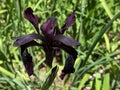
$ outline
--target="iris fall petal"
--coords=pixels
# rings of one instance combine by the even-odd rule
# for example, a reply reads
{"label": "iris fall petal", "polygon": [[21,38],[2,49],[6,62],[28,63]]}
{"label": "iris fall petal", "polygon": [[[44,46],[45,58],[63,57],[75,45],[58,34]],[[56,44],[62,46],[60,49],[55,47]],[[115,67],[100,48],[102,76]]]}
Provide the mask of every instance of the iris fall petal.
{"label": "iris fall petal", "polygon": [[34,65],[32,61],[32,56],[28,53],[27,49],[23,50],[24,47],[21,47],[21,56],[26,70],[29,76],[30,76],[34,73],[33,72]]}

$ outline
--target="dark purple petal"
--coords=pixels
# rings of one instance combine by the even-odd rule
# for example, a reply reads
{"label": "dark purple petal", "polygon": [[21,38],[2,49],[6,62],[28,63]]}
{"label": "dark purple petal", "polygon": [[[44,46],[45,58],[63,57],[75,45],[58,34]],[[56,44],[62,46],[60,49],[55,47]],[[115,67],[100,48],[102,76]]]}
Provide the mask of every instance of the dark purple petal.
{"label": "dark purple petal", "polygon": [[28,53],[27,48],[26,50],[24,46],[21,46],[21,56],[26,70],[29,76],[30,76],[34,73],[33,72],[34,65],[32,61],[32,56]]}
{"label": "dark purple petal", "polygon": [[65,79],[64,78],[66,74],[74,73],[75,70],[73,66],[74,66],[74,61],[75,61],[71,55],[69,55],[65,63],[64,69],[62,71],[60,77],[61,79]]}
{"label": "dark purple petal", "polygon": [[33,11],[30,7],[28,8],[24,11],[24,17],[28,20],[33,24],[37,31],[38,32],[39,32],[38,25],[38,20],[37,16],[33,14]]}
{"label": "dark purple petal", "polygon": [[65,23],[62,28],[62,32],[63,34],[65,30],[69,27],[74,24],[76,18],[75,17],[75,9],[67,18]]}
{"label": "dark purple petal", "polygon": [[62,80],[66,74],[69,74],[74,72],[75,71],[74,68],[74,63],[77,57],[77,51],[73,48],[69,46],[62,44],[60,45],[57,46],[57,47],[62,49],[68,53],[69,55],[65,63],[64,69],[63,69],[61,74],[60,77]]}
{"label": "dark purple petal", "polygon": [[62,44],[57,46],[57,47],[62,49],[68,53],[68,54],[72,55],[74,60],[77,58],[77,52],[73,47],[65,45],[61,43]]}
{"label": "dark purple petal", "polygon": [[40,44],[35,41],[31,41],[25,44],[20,46],[21,50],[21,57],[23,61],[25,68],[29,76],[33,74],[33,69],[34,65],[32,61],[32,56],[28,53],[27,48],[31,46],[40,46],[42,49],[44,45],[42,44]]}
{"label": "dark purple petal", "polygon": [[46,22],[41,25],[41,29],[44,35],[49,35],[53,34],[54,30],[54,24],[56,23],[57,19],[54,17],[50,17],[52,18],[48,18]]}
{"label": "dark purple petal", "polygon": [[23,36],[19,37],[15,37],[13,38],[17,40],[14,42],[14,46],[20,46],[25,44],[29,42],[34,40],[35,39],[41,39],[39,40],[45,41],[44,37],[38,34],[30,34]]}
{"label": "dark purple petal", "polygon": [[44,49],[46,56],[45,64],[46,64],[50,67],[52,67],[52,63],[54,54],[54,52],[53,48],[49,47],[48,45],[44,45],[43,49]]}
{"label": "dark purple petal", "polygon": [[60,42],[66,45],[71,46],[79,46],[80,44],[76,41],[71,38],[69,38],[61,34],[59,34],[55,36],[54,39],[55,40]]}
{"label": "dark purple petal", "polygon": [[37,42],[33,40],[34,41],[31,41],[21,46],[25,46],[23,47],[27,48],[31,46],[38,46],[42,48],[43,49],[44,44],[40,44]]}

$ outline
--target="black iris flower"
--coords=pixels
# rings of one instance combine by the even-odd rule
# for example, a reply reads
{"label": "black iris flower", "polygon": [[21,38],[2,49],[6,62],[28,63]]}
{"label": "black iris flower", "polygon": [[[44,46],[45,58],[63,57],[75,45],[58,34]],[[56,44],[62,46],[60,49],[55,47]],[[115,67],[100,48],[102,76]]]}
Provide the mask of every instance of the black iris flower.
{"label": "black iris flower", "polygon": [[[74,63],[77,57],[77,51],[71,46],[79,46],[80,44],[76,41],[69,37],[67,37],[63,35],[64,33],[68,28],[69,27],[74,24],[75,20],[75,11],[72,12],[67,18],[64,25],[60,28],[54,24],[58,21],[57,20],[55,17],[51,17],[46,20],[39,28],[38,23],[38,18],[37,16],[33,14],[33,10],[29,7],[24,12],[24,16],[35,28],[37,32],[38,33],[34,33],[22,36],[16,37],[13,38],[15,39],[14,46],[19,46],[21,50],[21,57],[23,61],[25,68],[29,76],[33,74],[34,73],[33,71],[34,65],[32,60],[32,56],[29,53],[27,49],[32,46],[37,46],[44,50],[46,58],[45,63],[46,64],[50,67],[52,67],[52,64],[53,58],[55,55],[56,50],[61,49],[65,51],[68,55],[68,57],[65,62],[65,65],[62,71],[61,72],[60,78],[63,79],[66,74],[73,73],[75,71],[74,67]],[[41,42],[42,43],[38,43],[37,40],[40,40]],[[40,34],[40,29],[41,31],[42,34]]]}

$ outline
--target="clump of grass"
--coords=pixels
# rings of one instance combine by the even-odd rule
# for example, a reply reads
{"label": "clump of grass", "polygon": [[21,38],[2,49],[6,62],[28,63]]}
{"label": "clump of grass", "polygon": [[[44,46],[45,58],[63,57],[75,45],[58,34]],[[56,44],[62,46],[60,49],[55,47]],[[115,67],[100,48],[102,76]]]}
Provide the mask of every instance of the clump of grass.
{"label": "clump of grass", "polygon": [[[55,89],[55,90],[59,89],[64,90],[82,90],[87,88],[93,90],[110,90],[108,89],[116,90],[120,88],[119,82],[120,80],[119,76],[120,66],[119,62],[120,56],[120,48],[119,50],[120,42],[119,36],[120,30],[120,18],[119,20],[120,14],[119,10],[120,6],[120,2],[113,0],[87,0],[79,1],[71,0],[73,1],[67,0],[56,1],[48,0],[50,1],[44,0],[36,0],[32,1],[32,0],[27,1],[19,0],[11,0],[9,1],[0,1],[0,39],[0,89],[4,89],[15,90],[24,89],[28,90],[37,89],[51,90]],[[19,52],[18,48],[13,47],[13,41],[11,37],[16,36],[25,35],[25,34],[34,32],[34,28],[25,20],[23,18],[23,12],[25,8],[31,6],[40,19],[39,23],[45,21],[47,17],[54,16],[58,17],[58,21],[60,21],[57,26],[61,27],[64,23],[64,21],[69,13],[75,9],[76,9],[76,16],[77,18],[74,26],[68,30],[65,34],[74,38],[80,43],[81,43],[81,47],[75,47],[79,53],[74,66],[76,70],[74,74],[68,75],[63,81],[59,79],[60,70],[62,70],[65,62],[66,54],[62,51],[60,58],[62,65],[58,67],[55,71],[49,68],[41,68],[45,59],[44,56],[44,52],[36,47],[32,48],[29,48],[29,52],[30,52],[34,59],[34,63],[37,63],[34,69],[35,73],[35,77],[30,77],[25,73],[23,65],[21,61],[21,57],[19,56]],[[54,76],[50,73],[54,71]],[[58,75],[55,75],[58,69]],[[52,64],[55,66],[55,63]]]}

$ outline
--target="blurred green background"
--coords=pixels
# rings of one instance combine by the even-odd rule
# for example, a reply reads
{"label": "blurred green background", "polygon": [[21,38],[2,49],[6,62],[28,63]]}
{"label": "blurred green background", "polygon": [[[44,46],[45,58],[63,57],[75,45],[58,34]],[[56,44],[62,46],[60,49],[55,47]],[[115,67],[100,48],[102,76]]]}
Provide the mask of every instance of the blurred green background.
{"label": "blurred green background", "polygon": [[[118,0],[0,0],[0,90],[120,90],[120,1]],[[64,80],[60,80],[59,76],[64,64],[66,58],[66,54],[62,51],[62,54],[60,58],[60,63],[56,62],[57,61],[53,62],[53,66],[58,65],[60,70],[53,72],[50,68],[46,67],[40,68],[45,60],[45,56],[44,52],[40,49],[36,47],[28,48],[34,60],[35,66],[34,68],[35,76],[29,77],[26,73],[22,62],[19,53],[19,48],[13,46],[13,42],[12,37],[17,36],[28,34],[35,32],[34,28],[23,16],[24,11],[27,7],[31,7],[36,15],[40,18],[39,21],[40,26],[48,18],[52,16],[57,16],[59,28],[64,24],[65,20],[69,13],[76,9],[76,22],[65,34],[72,37],[80,43],[81,43],[81,47],[75,47],[78,52],[78,58],[77,58],[74,66],[75,68],[75,73],[66,76]]]}

